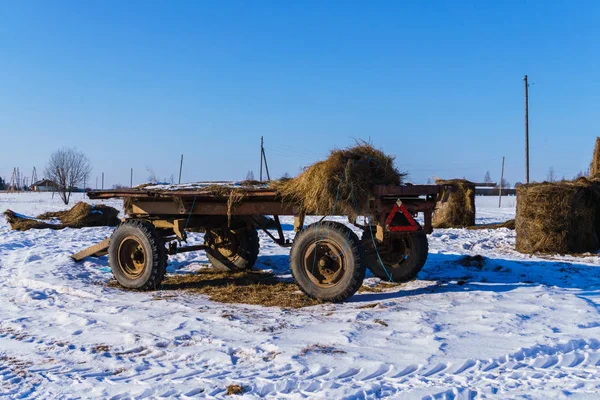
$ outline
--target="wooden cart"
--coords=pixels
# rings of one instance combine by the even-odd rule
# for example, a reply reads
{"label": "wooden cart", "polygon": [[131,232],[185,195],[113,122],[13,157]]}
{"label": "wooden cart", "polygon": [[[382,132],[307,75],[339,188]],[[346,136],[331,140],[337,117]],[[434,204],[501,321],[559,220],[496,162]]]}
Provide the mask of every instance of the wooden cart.
{"label": "wooden cart", "polygon": [[[425,264],[428,251],[427,234],[432,232],[431,219],[436,202],[444,192],[444,187],[434,185],[374,186],[370,210],[371,220],[361,224],[357,221],[349,221],[363,232],[360,238],[346,224],[322,219],[305,227],[305,216],[298,205],[285,202],[278,193],[264,185],[244,186],[242,201],[235,202],[227,191],[216,190],[213,182],[187,187],[163,187],[93,191],[87,193],[90,199],[123,198],[128,215],[108,239],[72,256],[77,262],[89,256],[108,255],[111,268],[115,278],[124,287],[145,290],[158,288],[165,274],[168,255],[192,251],[204,250],[214,268],[220,270],[243,270],[252,268],[259,253],[258,229],[263,230],[278,246],[291,247],[290,268],[293,276],[301,290],[311,297],[327,301],[343,301],[354,294],[361,285],[367,268],[382,279],[399,282],[413,279]],[[200,229],[204,231],[204,245],[180,246],[186,241],[188,229]],[[294,216],[294,240],[285,239],[279,216]],[[413,219],[418,213],[423,213],[423,226]],[[217,183],[232,190],[236,191],[235,184]],[[270,225],[266,216],[273,216]]]}

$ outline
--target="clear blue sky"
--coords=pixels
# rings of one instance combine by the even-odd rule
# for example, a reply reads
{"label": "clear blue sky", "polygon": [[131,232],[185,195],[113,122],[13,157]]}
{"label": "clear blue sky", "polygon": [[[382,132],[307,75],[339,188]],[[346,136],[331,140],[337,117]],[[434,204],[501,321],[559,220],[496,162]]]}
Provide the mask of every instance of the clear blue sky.
{"label": "clear blue sky", "polygon": [[399,168],[409,171],[414,182],[425,182],[430,176],[482,180],[487,169],[498,180],[502,156],[506,156],[506,177],[510,182],[524,181],[523,74],[530,76],[531,179],[543,180],[551,165],[559,176],[571,177],[589,165],[596,135],[600,135],[597,118],[600,95],[600,1],[266,1],[56,1],[0,0],[0,175],[8,178],[16,165],[29,174],[34,165],[40,174],[51,152],[62,146],[76,147],[88,155],[94,166],[92,181],[104,171],[107,186],[129,182],[129,168],[134,167],[134,184],[147,180],[149,165],[161,179],[177,173],[180,154],[185,154],[183,181],[243,179],[249,169],[258,175],[260,135],[264,135],[271,174],[297,174],[300,168],[325,156],[330,148],[351,145],[354,138],[371,139],[376,146],[396,155]]}

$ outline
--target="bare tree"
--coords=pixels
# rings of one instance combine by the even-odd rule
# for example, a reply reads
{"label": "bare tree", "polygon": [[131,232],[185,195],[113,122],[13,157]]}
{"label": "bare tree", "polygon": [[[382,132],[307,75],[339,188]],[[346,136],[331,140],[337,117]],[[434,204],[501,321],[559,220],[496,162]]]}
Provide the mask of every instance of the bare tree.
{"label": "bare tree", "polygon": [[487,183],[491,183],[492,181],[491,176],[489,171],[487,171],[484,178],[484,182]]}
{"label": "bare tree", "polygon": [[590,169],[588,168],[587,170],[578,172],[579,173],[575,176],[575,180],[576,179],[583,177],[588,177],[590,174]]}
{"label": "bare tree", "polygon": [[146,166],[146,171],[147,171],[149,175],[148,177],[148,181],[152,183],[156,183],[157,182],[157,178],[152,166]]}
{"label": "bare tree", "polygon": [[67,148],[63,148],[53,153],[45,169],[46,178],[50,179],[56,184],[58,193],[65,204],[69,204],[71,193],[76,187],[84,182],[89,175],[92,169],[89,159],[81,152],[75,149]]}
{"label": "bare tree", "polygon": [[502,178],[501,183],[502,188],[510,188],[511,186],[510,182],[505,178]]}
{"label": "bare tree", "polygon": [[253,170],[251,170],[247,172],[246,179],[248,181],[254,181],[255,179],[254,175]]}
{"label": "bare tree", "polygon": [[548,171],[547,178],[546,180],[549,182],[555,182],[557,178],[555,172],[554,168],[552,167],[550,167]]}

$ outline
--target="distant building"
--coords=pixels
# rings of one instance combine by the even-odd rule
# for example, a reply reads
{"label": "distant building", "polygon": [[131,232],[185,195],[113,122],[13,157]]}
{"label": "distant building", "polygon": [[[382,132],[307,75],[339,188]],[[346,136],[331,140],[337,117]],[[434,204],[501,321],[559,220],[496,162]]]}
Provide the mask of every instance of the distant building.
{"label": "distant building", "polygon": [[56,189],[58,185],[54,182],[48,179],[44,179],[36,182],[30,187],[32,191],[45,192],[49,192],[56,191]]}

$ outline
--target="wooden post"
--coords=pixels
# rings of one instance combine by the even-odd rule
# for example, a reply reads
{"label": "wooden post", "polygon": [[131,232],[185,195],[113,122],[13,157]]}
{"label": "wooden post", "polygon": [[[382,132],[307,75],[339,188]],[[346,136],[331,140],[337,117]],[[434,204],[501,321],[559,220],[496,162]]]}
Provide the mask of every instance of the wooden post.
{"label": "wooden post", "polygon": [[499,209],[501,206],[502,193],[503,183],[504,165],[505,161],[505,157],[503,155],[502,163],[501,178],[499,188],[500,186],[499,193]]}
{"label": "wooden post", "polygon": [[182,169],[183,161],[183,153],[181,156],[180,165],[179,176],[178,183],[181,184]]}
{"label": "wooden post", "polygon": [[524,79],[525,99],[525,146],[526,168],[526,183],[529,183],[530,179],[529,178],[529,137],[528,114],[528,77],[526,74],[523,79]]}

